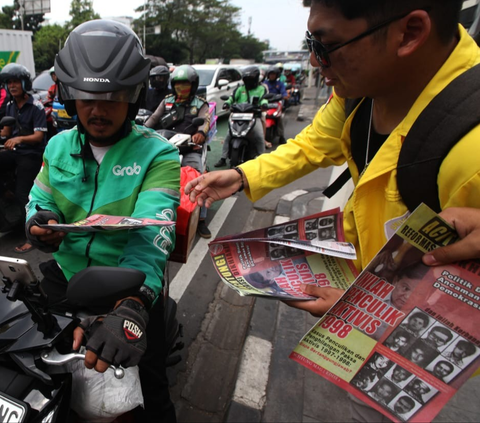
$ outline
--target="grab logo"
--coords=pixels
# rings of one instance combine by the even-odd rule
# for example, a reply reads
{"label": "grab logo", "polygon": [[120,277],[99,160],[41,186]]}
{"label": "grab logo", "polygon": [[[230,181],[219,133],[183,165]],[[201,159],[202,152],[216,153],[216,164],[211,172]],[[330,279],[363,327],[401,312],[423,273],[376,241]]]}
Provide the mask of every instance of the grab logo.
{"label": "grab logo", "polygon": [[134,162],[133,166],[123,167],[123,168],[119,165],[114,166],[112,171],[114,175],[119,176],[123,176],[128,175],[126,176],[139,175],[140,173],[142,168]]}

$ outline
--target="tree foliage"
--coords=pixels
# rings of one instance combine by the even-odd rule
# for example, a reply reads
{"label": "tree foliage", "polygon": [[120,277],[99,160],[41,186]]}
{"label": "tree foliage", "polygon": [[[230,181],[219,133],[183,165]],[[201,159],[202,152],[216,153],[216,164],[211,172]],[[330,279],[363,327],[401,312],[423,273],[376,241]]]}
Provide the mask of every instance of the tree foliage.
{"label": "tree foliage", "polygon": [[63,45],[68,35],[68,30],[63,26],[56,24],[52,25],[47,25],[41,28],[35,35],[33,45],[34,56],[36,69],[40,69],[42,70],[49,69],[54,63],[55,56]]}
{"label": "tree foliage", "polygon": [[142,17],[134,22],[134,27],[142,39],[144,23],[147,29],[157,26],[161,26],[161,33],[157,35],[147,35],[145,41],[147,53],[152,55],[164,57],[167,61],[175,63],[201,63],[210,58],[220,58],[228,62],[232,58],[240,57],[246,59],[261,60],[261,51],[269,47],[252,36],[243,36],[238,30],[240,8],[230,4],[228,0],[148,0],[147,9],[143,11],[143,5],[136,10],[142,13]]}
{"label": "tree foliage", "polygon": [[[2,6],[2,12],[4,13],[0,13],[0,28],[5,29],[13,29],[22,30],[22,21],[20,13],[20,5],[18,1],[14,0],[12,6]],[[25,15],[24,13],[23,18],[23,30],[31,31],[35,34],[39,30],[44,19],[44,14]]]}
{"label": "tree foliage", "polygon": [[70,31],[82,23],[94,19],[99,19],[100,15],[96,13],[93,8],[93,4],[92,0],[72,0],[71,3],[69,15],[70,15],[71,19],[70,21],[66,23],[66,28]]}

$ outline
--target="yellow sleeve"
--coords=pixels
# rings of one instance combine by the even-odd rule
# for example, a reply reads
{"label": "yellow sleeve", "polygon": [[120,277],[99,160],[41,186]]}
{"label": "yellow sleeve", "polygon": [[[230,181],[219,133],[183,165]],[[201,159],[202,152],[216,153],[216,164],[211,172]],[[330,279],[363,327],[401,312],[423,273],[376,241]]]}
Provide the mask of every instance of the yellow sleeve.
{"label": "yellow sleeve", "polygon": [[272,190],[283,186],[319,168],[324,168],[333,165],[342,165],[350,155],[348,146],[342,141],[342,135],[345,122],[345,100],[334,95],[330,102],[321,107],[311,124],[305,128],[293,139],[289,139],[287,144],[280,146],[273,152],[262,155],[245,163],[240,166],[248,180],[249,188],[244,191],[251,201],[256,201],[267,194]]}

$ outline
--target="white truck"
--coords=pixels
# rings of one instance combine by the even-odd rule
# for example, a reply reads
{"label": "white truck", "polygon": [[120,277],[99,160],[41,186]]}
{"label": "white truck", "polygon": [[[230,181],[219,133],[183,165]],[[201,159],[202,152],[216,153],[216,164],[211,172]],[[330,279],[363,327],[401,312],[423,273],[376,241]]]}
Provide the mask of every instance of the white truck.
{"label": "white truck", "polygon": [[30,71],[33,80],[36,74],[35,71],[35,66],[33,53],[32,40],[33,33],[30,31],[12,30],[6,29],[0,29],[0,70],[7,64],[12,62],[24,65]]}

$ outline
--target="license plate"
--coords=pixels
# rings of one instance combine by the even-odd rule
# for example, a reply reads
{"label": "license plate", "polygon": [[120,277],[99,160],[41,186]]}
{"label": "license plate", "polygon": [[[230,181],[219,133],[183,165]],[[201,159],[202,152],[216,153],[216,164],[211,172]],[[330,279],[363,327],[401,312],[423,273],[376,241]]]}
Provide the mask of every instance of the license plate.
{"label": "license plate", "polygon": [[231,116],[231,120],[252,120],[253,118],[253,113],[232,113]]}
{"label": "license plate", "polygon": [[21,423],[25,421],[27,416],[28,409],[26,404],[22,403],[21,401],[15,400],[6,395],[7,394],[0,393],[0,417],[2,422],[10,422]]}

